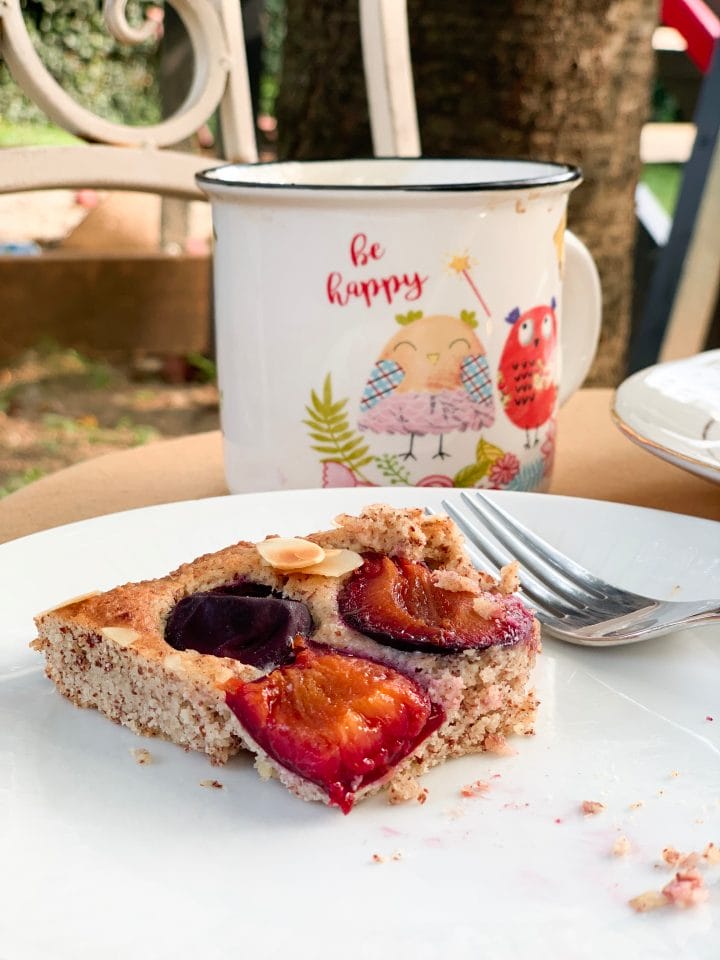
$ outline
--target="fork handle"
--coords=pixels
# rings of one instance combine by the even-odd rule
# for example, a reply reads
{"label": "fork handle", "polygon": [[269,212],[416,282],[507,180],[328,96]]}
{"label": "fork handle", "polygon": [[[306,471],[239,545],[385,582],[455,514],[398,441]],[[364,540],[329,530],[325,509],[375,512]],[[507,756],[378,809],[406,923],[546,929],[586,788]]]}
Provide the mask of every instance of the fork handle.
{"label": "fork handle", "polygon": [[599,639],[645,639],[655,635],[662,635],[676,628],[681,629],[702,623],[720,619],[720,607],[715,599],[706,601],[686,602],[660,601],[650,607],[609,620],[601,625],[601,630],[597,627],[588,629],[587,635]]}

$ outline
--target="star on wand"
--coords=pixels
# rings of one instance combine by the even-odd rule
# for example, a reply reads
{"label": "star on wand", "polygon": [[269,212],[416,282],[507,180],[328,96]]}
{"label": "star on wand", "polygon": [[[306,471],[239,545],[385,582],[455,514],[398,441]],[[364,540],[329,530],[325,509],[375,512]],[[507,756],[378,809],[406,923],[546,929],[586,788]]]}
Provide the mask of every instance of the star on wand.
{"label": "star on wand", "polygon": [[475,283],[471,275],[471,261],[469,255],[466,254],[462,255],[454,255],[449,262],[448,267],[459,275],[462,275],[465,279],[480,303],[487,317],[491,317],[490,311],[485,301]]}

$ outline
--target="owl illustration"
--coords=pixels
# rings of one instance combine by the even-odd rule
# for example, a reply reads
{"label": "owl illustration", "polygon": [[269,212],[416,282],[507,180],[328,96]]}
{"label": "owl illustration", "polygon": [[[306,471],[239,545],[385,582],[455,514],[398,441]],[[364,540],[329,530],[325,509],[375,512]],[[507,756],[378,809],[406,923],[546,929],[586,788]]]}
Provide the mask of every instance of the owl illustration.
{"label": "owl illustration", "polygon": [[[539,438],[539,428],[552,417],[557,399],[558,390],[553,371],[553,357],[557,343],[556,301],[553,296],[550,305],[536,306],[521,314],[519,308],[515,308],[505,319],[512,326],[500,357],[498,383],[502,405],[507,416],[514,425],[526,431],[526,447],[537,445]],[[530,433],[533,429],[536,433],[531,444]]]}
{"label": "owl illustration", "polygon": [[438,449],[433,458],[443,459],[451,454],[443,450],[443,435],[451,431],[477,430],[492,423],[495,415],[492,380],[483,346],[474,332],[477,323],[473,312],[462,311],[459,318],[441,315],[424,317],[419,310],[395,317],[402,328],[387,342],[372,371],[361,398],[359,428],[377,433],[410,434],[410,447],[401,457],[416,459],[413,449],[415,437],[430,434],[439,436]]}

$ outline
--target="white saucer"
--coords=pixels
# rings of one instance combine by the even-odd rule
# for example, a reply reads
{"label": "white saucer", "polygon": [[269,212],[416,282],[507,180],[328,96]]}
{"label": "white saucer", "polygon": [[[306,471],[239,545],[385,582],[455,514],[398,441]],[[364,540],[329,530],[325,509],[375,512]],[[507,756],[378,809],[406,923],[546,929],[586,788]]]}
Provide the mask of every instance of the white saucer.
{"label": "white saucer", "polygon": [[655,455],[682,468],[720,484],[720,349],[683,359],[653,366],[632,375],[617,390],[614,401],[613,418],[619,429],[633,441]]}

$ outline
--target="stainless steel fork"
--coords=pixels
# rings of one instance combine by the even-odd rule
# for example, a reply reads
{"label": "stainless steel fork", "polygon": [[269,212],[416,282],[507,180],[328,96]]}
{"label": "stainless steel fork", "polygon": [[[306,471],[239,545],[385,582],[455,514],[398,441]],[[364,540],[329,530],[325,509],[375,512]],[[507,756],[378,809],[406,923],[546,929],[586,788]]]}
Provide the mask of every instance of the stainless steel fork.
{"label": "stainless steel fork", "polygon": [[[488,560],[497,570],[514,558],[521,563],[520,581],[523,599],[532,608],[548,633],[563,640],[586,646],[608,646],[640,641],[689,626],[720,619],[720,599],[690,602],[661,601],[622,590],[600,579],[539,537],[484,495],[476,491],[461,494],[462,506],[443,499],[442,505],[467,537],[474,562],[485,568]],[[486,535],[487,530],[509,551],[508,557]]]}

